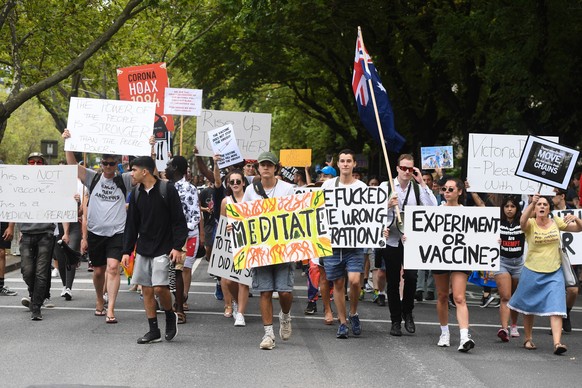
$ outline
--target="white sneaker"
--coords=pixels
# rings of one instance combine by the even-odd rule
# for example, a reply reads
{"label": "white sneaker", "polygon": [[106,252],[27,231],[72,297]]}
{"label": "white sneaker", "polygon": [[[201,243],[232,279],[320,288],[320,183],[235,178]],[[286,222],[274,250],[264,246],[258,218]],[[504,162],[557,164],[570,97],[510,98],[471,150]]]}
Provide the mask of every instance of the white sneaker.
{"label": "white sneaker", "polygon": [[291,336],[292,332],[291,321],[291,317],[289,313],[287,319],[283,319],[283,312],[281,311],[279,315],[280,325],[280,331],[279,329],[280,338],[285,341],[289,339]]}
{"label": "white sneaker", "polygon": [[473,348],[475,347],[475,342],[470,337],[465,338],[460,340],[460,344],[458,348],[458,351],[463,352],[467,352]]}
{"label": "white sneaker", "polygon": [[58,278],[59,276],[59,272],[58,268],[54,268],[51,272],[51,276],[54,278]]}
{"label": "white sneaker", "polygon": [[234,326],[237,327],[242,327],[246,326],[245,318],[244,317],[242,313],[237,313],[236,316]]}
{"label": "white sneaker", "polygon": [[105,304],[109,303],[108,302],[108,294],[107,292],[103,294],[103,299]]}
{"label": "white sneaker", "polygon": [[65,297],[66,289],[66,287],[63,287],[62,292],[60,294],[61,297]]}
{"label": "white sneaker", "polygon": [[265,334],[260,344],[260,349],[267,350],[272,350],[275,346],[275,339],[269,335],[267,334]]}
{"label": "white sneaker", "polygon": [[437,344],[440,347],[449,347],[450,345],[450,332],[445,332],[441,333],[439,340]]}
{"label": "white sneaker", "polygon": [[511,326],[510,329],[510,336],[514,338],[516,338],[520,337],[520,334],[518,330],[517,326]]}
{"label": "white sneaker", "polygon": [[56,306],[52,302],[50,298],[46,298],[43,303],[42,306],[46,308],[53,308]]}
{"label": "white sneaker", "polygon": [[25,307],[30,308],[30,304],[31,304],[30,298],[25,296],[21,300],[21,304]]}
{"label": "white sneaker", "polygon": [[278,292],[274,291],[272,294],[272,298],[275,299],[279,299],[279,295]]}
{"label": "white sneaker", "polygon": [[233,314],[232,312],[233,319],[237,320],[238,310],[238,305],[234,300],[232,303]]}

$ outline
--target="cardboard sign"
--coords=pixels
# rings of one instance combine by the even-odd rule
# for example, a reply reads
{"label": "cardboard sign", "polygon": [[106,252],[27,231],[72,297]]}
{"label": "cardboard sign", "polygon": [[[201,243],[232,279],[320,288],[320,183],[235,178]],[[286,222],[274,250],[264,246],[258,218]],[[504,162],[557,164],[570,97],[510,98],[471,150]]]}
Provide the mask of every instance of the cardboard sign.
{"label": "cardboard sign", "polygon": [[65,150],[69,151],[121,155],[151,155],[151,146],[148,141],[153,132],[155,112],[155,105],[151,103],[111,100],[93,99],[71,97],[68,118],[68,127],[71,137],[65,140]]}
{"label": "cardboard sign", "polygon": [[252,284],[252,277],[250,269],[242,269],[238,270],[234,269],[233,250],[232,243],[230,234],[226,232],[227,221],[227,217],[221,216],[216,230],[216,234],[209,262],[208,269],[209,274],[244,284],[250,287]]}
{"label": "cardboard sign", "polygon": [[232,125],[229,124],[208,132],[208,134],[214,154],[218,154],[222,158],[217,162],[220,169],[242,162],[243,158],[237,144],[237,140]]}
{"label": "cardboard sign", "polygon": [[164,114],[164,107],[165,89],[169,86],[166,67],[166,63],[151,64],[117,69],[117,73],[119,93],[120,100],[140,102],[152,102],[156,104],[156,114],[160,116],[169,131],[174,131],[174,125],[172,116]]}
{"label": "cardboard sign", "polygon": [[[566,231],[562,231],[561,234],[562,243],[562,247],[565,248],[569,256],[572,265],[582,265],[582,233],[574,233]],[[564,210],[555,210],[551,213],[554,215],[563,218],[567,214],[573,214],[579,218],[582,218],[582,209],[568,209]]]}
{"label": "cardboard sign", "polygon": [[235,269],[250,268],[306,260],[316,257],[328,256],[332,254],[331,244],[326,226],[324,200],[322,191],[297,195],[293,195],[239,203],[227,205],[226,210],[229,220],[232,224]]}
{"label": "cardboard sign", "polygon": [[169,88],[165,88],[164,110],[164,114],[169,115],[194,116],[198,116],[201,114],[202,106],[202,99],[203,91],[199,89]]}
{"label": "cardboard sign", "polygon": [[528,136],[527,140],[516,171],[515,175],[548,185],[567,190],[569,182],[576,164],[579,155],[579,151],[567,147],[551,141],[533,136]]}
{"label": "cardboard sign", "polygon": [[300,167],[311,166],[312,149],[286,149],[284,150],[280,150],[280,162],[282,166],[291,167]]}
{"label": "cardboard sign", "polygon": [[431,147],[421,147],[421,163],[422,169],[430,169],[441,168],[445,169],[454,167],[454,161],[453,146],[435,146]]}
{"label": "cardboard sign", "polygon": [[271,115],[269,114],[245,112],[235,112],[211,110],[202,110],[201,114],[197,119],[196,142],[200,156],[213,156],[211,141],[208,135],[209,131],[228,124],[232,124],[237,142],[239,148],[244,159],[257,159],[262,152],[270,151]]}
{"label": "cardboard sign", "polygon": [[[535,194],[539,189],[539,185],[527,179],[521,178],[515,175],[520,157],[524,149],[527,136],[513,135],[469,134],[468,154],[467,177],[470,187],[468,191],[475,192],[509,194]],[[552,187],[542,185],[541,195],[553,195]],[[558,141],[558,137],[543,137],[553,141]]]}
{"label": "cardboard sign", "polygon": [[53,166],[29,165],[24,166],[10,165],[0,165],[0,221],[29,223],[68,222],[77,222],[77,203],[73,197],[77,192],[77,166],[57,165]]}
{"label": "cardboard sign", "polygon": [[330,231],[331,241],[333,248],[383,248],[387,244],[383,235],[384,226],[387,218],[387,209],[388,193],[385,188],[377,187],[338,187],[324,190],[325,204]]}
{"label": "cardboard sign", "polygon": [[432,206],[411,206],[405,208],[405,216],[404,269],[419,269],[473,271],[484,271],[495,270],[499,269],[500,251],[499,241],[500,213],[499,208],[494,207]]}

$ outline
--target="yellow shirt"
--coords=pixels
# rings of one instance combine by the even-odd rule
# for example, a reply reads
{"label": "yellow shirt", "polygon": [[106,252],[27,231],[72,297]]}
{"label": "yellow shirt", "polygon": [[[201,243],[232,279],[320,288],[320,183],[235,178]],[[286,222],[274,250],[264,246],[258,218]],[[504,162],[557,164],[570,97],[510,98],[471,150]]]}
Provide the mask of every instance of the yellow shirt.
{"label": "yellow shirt", "polygon": [[550,273],[558,270],[561,265],[561,258],[559,252],[560,240],[560,234],[559,230],[564,230],[567,226],[560,217],[554,217],[555,222],[551,223],[548,229],[539,228],[534,218],[529,218],[525,232],[528,249],[525,264],[527,268],[533,271],[543,273]]}

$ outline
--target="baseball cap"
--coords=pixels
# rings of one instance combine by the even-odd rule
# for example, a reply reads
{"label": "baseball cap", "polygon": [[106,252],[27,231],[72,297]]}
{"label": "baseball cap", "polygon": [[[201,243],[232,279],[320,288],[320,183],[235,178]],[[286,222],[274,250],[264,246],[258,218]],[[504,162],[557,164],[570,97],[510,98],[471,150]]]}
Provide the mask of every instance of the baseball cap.
{"label": "baseball cap", "polygon": [[27,161],[33,158],[38,158],[42,159],[44,164],[46,164],[46,160],[43,154],[39,152],[33,152],[29,154],[27,158]]}
{"label": "baseball cap", "polygon": [[259,163],[267,161],[274,164],[278,164],[279,161],[277,157],[271,152],[264,152],[259,155],[258,159],[257,159]]}
{"label": "baseball cap", "polygon": [[336,177],[337,175],[336,171],[333,167],[329,166],[325,166],[320,172],[326,175],[331,175],[332,177]]}

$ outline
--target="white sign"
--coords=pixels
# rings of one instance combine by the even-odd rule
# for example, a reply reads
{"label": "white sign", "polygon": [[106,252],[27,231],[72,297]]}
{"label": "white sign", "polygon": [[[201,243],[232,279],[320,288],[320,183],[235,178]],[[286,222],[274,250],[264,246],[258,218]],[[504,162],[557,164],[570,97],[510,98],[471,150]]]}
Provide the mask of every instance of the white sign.
{"label": "white sign", "polygon": [[[565,248],[569,256],[572,265],[582,265],[582,233],[576,233],[565,231],[561,232],[562,243],[562,247]],[[563,218],[567,214],[573,214],[579,218],[582,218],[582,209],[568,209],[564,210],[555,210],[551,213],[554,215]]]}
{"label": "white sign", "polygon": [[243,158],[239,149],[232,124],[229,124],[208,132],[208,137],[210,138],[213,151],[213,153],[221,156],[221,159],[217,162],[220,169],[242,162]]}
{"label": "white sign", "polygon": [[214,276],[218,276],[224,278],[246,285],[250,287],[252,283],[251,269],[234,270],[233,253],[230,235],[226,231],[227,221],[227,217],[221,216],[216,230],[216,234],[208,267],[208,273]]}
{"label": "white sign", "polygon": [[271,114],[244,112],[235,112],[211,110],[202,110],[201,115],[197,119],[196,142],[200,156],[213,156],[211,141],[208,135],[209,131],[228,124],[232,124],[239,149],[240,149],[244,159],[257,159],[262,152],[270,151]]}
{"label": "white sign", "polygon": [[[470,185],[469,191],[476,192],[510,194],[534,194],[539,191],[539,184],[515,175],[516,170],[528,136],[514,135],[469,134],[467,174],[467,179]],[[541,195],[553,195],[552,187],[542,186]],[[558,142],[558,137],[547,136],[546,139]]]}
{"label": "white sign", "polygon": [[149,140],[153,133],[153,128],[155,117],[155,103],[82,98],[72,97],[70,103],[67,128],[72,136],[65,140],[65,150],[69,151],[106,154],[146,156],[151,154],[151,147]]}
{"label": "white sign", "polygon": [[165,88],[164,110],[164,114],[169,115],[194,116],[198,116],[201,114],[202,104],[202,99],[203,91],[199,89],[189,89],[169,88]]}
{"label": "white sign", "polygon": [[73,197],[77,192],[77,166],[58,165],[52,166],[30,165],[23,166],[11,165],[0,165],[0,221],[11,222],[36,223],[57,222],[77,222],[77,203]]}
{"label": "white sign", "polygon": [[500,257],[499,233],[500,219],[500,210],[496,207],[482,207],[444,206],[433,207],[417,206],[408,206],[405,210],[404,234],[406,238],[404,245],[404,269],[415,269],[489,271],[498,269]]}
{"label": "white sign", "polygon": [[383,233],[384,227],[387,217],[387,205],[388,193],[386,189],[378,187],[336,187],[332,189],[324,189],[325,206],[327,213],[328,228],[330,232],[332,248],[383,248],[387,244]]}

